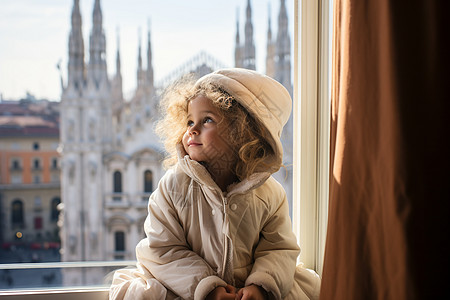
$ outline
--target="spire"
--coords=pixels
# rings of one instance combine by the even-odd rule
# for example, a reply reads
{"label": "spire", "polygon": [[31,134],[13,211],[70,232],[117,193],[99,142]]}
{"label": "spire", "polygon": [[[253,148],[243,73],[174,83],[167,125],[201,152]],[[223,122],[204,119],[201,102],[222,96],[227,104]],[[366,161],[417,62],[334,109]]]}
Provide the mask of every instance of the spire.
{"label": "spire", "polygon": [[139,27],[138,34],[138,56],[138,61],[137,80],[137,86],[138,88],[142,86],[143,86],[144,81],[142,80],[144,79],[143,76],[142,61],[141,50],[141,30]]}
{"label": "spire", "polygon": [[236,21],[236,35],[235,40],[236,46],[240,46],[240,37],[239,30],[240,32],[239,27],[239,8],[237,8]]}
{"label": "spire", "polygon": [[138,40],[138,71],[141,71],[142,69],[142,64],[141,47],[141,31],[139,27]]}
{"label": "spire", "polygon": [[239,23],[239,8],[237,8],[236,21],[236,28],[235,47],[235,67],[242,67],[242,48],[240,44]]}
{"label": "spire", "polygon": [[84,43],[82,33],[82,21],[79,4],[79,0],[74,0],[71,18],[71,29],[69,37],[69,50],[68,73],[68,86],[74,87],[76,89],[81,91],[85,81],[85,73],[84,50]]}
{"label": "spire", "polygon": [[120,51],[120,38],[119,29],[117,26],[117,44],[116,61],[116,76],[119,75],[121,76],[121,68]]}
{"label": "spire", "polygon": [[150,89],[154,88],[153,87],[154,81],[154,77],[152,63],[152,57],[151,44],[150,25],[150,18],[148,21],[148,33],[147,56],[147,84]]}
{"label": "spire", "polygon": [[278,28],[276,44],[276,54],[277,58],[275,79],[281,83],[287,88],[290,93],[292,93],[291,74],[290,46],[290,38],[288,30],[288,20],[286,7],[285,0],[280,0],[280,9],[278,17]]}
{"label": "spire", "polygon": [[89,84],[93,85],[98,89],[102,83],[103,84],[108,83],[106,64],[106,41],[105,36],[102,25],[102,13],[100,5],[100,0],[95,0],[92,18],[93,18],[93,26],[90,37],[90,54],[89,59],[88,78]]}
{"label": "spire", "polygon": [[272,39],[271,20],[271,11],[270,2],[268,5],[268,28],[267,35],[266,64],[266,75],[273,78],[275,77],[275,47],[274,43]]}
{"label": "spire", "polygon": [[271,21],[271,10],[270,1],[268,4],[268,30],[267,34],[268,42],[272,42],[272,38]]}
{"label": "spire", "polygon": [[112,97],[114,100],[114,111],[121,108],[120,107],[121,102],[122,104],[123,96],[123,90],[122,81],[121,70],[120,49],[120,43],[119,28],[117,28],[117,42],[116,63],[116,73],[113,81],[112,92],[113,93]]}
{"label": "spire", "polygon": [[245,38],[243,63],[243,67],[249,69],[255,70],[255,47],[253,37],[253,27],[251,17],[252,19],[252,12],[251,7],[250,0],[248,0],[247,3],[246,13],[245,34]]}

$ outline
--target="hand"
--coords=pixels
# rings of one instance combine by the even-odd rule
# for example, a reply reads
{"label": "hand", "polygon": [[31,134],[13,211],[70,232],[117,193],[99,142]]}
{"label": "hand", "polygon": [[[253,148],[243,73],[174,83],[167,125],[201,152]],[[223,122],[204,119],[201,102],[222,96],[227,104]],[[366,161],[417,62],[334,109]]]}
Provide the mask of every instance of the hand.
{"label": "hand", "polygon": [[236,298],[236,289],[234,286],[228,285],[226,287],[222,287],[222,286],[216,288],[208,294],[205,300],[235,300]]}
{"label": "hand", "polygon": [[237,294],[236,299],[245,300],[267,300],[268,298],[268,292],[261,287],[256,285],[251,285],[247,286],[239,290]]}

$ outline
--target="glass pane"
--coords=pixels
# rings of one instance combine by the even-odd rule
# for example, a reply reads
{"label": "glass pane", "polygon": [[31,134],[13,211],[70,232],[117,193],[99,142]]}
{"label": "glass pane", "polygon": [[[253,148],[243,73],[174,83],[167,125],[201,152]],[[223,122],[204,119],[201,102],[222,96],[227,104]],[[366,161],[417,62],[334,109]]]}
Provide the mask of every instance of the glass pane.
{"label": "glass pane", "polygon": [[153,175],[151,171],[147,170],[144,173],[144,193],[149,193],[153,192]]}
{"label": "glass pane", "polygon": [[115,172],[114,173],[114,180],[113,178],[114,184],[114,193],[121,193],[122,191],[122,176],[121,172],[117,171]]}
{"label": "glass pane", "polygon": [[[131,261],[135,259],[134,247],[145,236],[143,225],[147,212],[148,197],[156,188],[165,171],[162,165],[164,148],[153,130],[155,122],[159,117],[158,104],[162,91],[174,80],[186,73],[194,72],[199,76],[219,68],[239,66],[251,68],[277,78],[292,93],[293,1],[250,1],[251,18],[247,19],[247,0],[214,1],[198,0],[177,2],[177,9],[168,1],[100,1],[100,12],[93,16],[95,0],[39,2],[24,6],[21,0],[2,3],[0,18],[9,24],[0,28],[3,44],[18,46],[4,49],[10,54],[0,55],[0,75],[2,84],[0,110],[9,120],[0,118],[0,159],[6,164],[0,164],[0,211],[5,218],[0,220],[0,289],[64,286],[97,285],[106,284],[113,268],[124,267],[128,264],[96,265],[92,262]],[[292,129],[284,133],[286,159],[284,163],[290,173]],[[282,170],[276,177],[285,185],[290,201],[291,175]],[[234,55],[244,52],[246,39],[255,55]],[[93,30],[95,16],[100,21],[101,30]],[[11,70],[27,70],[27,76],[19,76]],[[251,34],[246,35],[246,23],[252,26]],[[286,17],[281,9],[281,2],[286,2]],[[77,40],[71,40],[71,32],[78,33]],[[87,261],[90,266],[70,265]],[[46,32],[46,39],[34,38],[42,35],[42,29]],[[40,197],[40,206],[35,205],[35,197]],[[41,49],[38,54],[29,49]],[[33,59],[26,59],[33,53]]]}

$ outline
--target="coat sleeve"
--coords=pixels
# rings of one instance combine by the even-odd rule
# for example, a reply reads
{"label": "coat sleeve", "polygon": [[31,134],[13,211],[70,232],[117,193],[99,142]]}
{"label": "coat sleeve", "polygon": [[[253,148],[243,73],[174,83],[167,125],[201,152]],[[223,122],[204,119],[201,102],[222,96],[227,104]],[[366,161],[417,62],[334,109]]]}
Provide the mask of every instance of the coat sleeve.
{"label": "coat sleeve", "polygon": [[281,190],[275,197],[279,199],[270,199],[269,210],[268,216],[264,223],[260,235],[260,239],[254,253],[254,257],[255,261],[252,270],[245,283],[246,286],[252,284],[261,286],[270,293],[272,299],[283,299],[289,292],[293,284],[296,265],[296,260],[300,250],[297,244],[296,238],[292,231],[288,208],[288,204],[284,190]]}
{"label": "coat sleeve", "polygon": [[150,274],[142,265],[138,263],[137,268],[129,269],[122,269],[115,271],[109,293],[109,300],[130,300],[145,299],[150,300],[171,299],[175,299],[175,297],[170,297],[170,292],[168,293],[167,289]]}
{"label": "coat sleeve", "polygon": [[180,223],[173,199],[174,195],[184,195],[182,186],[169,173],[169,176],[164,176],[160,183],[158,189],[151,195],[149,203],[149,212],[144,227],[147,237],[136,247],[136,254],[138,262],[148,269],[153,276],[167,288],[184,299],[204,299],[216,286],[226,286],[226,282],[217,276],[215,272],[206,261],[191,249],[185,238],[185,231]]}

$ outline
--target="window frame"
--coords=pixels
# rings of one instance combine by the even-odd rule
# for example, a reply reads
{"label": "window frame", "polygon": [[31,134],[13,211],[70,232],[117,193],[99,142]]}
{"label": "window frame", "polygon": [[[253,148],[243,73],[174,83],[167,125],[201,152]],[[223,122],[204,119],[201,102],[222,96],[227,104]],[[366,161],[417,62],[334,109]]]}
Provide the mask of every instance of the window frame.
{"label": "window frame", "polygon": [[293,214],[293,227],[302,251],[299,258],[307,267],[315,270],[321,275],[322,269],[326,235],[328,212],[329,166],[330,88],[330,57],[331,51],[330,47],[331,27],[330,17],[332,0],[302,1],[295,0],[294,40],[294,148],[293,185],[294,189]]}
{"label": "window frame", "polygon": [[116,194],[122,194],[123,192],[123,179],[122,181],[123,176],[122,171],[118,170],[115,170],[113,173],[113,193]]}
{"label": "window frame", "polygon": [[[154,177],[152,169],[146,168],[143,173],[143,181],[144,185],[142,193],[146,194],[150,194],[153,193],[154,189],[154,185],[153,181]],[[147,180],[147,174],[150,174],[151,178],[148,182]],[[150,186],[150,191],[147,191],[147,182]]]}

